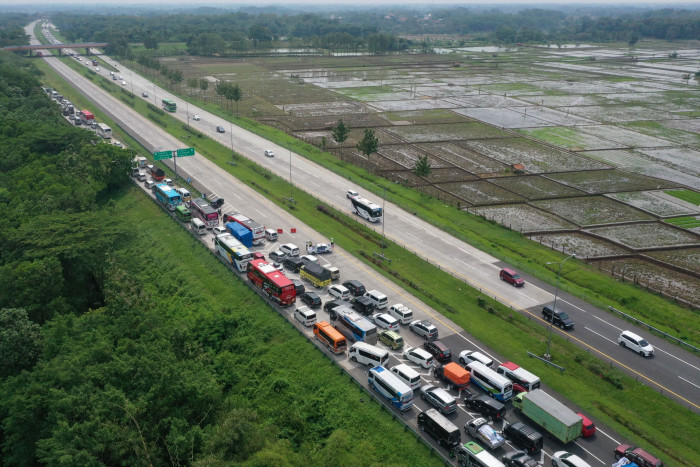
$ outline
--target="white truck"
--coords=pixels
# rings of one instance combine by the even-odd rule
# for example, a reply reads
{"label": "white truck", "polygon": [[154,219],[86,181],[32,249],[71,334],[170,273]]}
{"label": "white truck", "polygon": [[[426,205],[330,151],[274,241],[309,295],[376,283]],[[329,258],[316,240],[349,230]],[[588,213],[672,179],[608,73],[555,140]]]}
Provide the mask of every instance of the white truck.
{"label": "white truck", "polygon": [[474,438],[482,442],[492,450],[493,450],[501,446],[506,442],[503,436],[492,427],[485,418],[475,418],[465,424],[464,431]]}

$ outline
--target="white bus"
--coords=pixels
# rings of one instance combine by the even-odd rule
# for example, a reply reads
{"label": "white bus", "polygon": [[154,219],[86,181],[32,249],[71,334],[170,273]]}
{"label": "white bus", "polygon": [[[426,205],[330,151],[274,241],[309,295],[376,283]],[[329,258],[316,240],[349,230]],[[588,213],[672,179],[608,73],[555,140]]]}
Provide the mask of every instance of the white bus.
{"label": "white bus", "polygon": [[460,465],[471,467],[505,467],[505,464],[474,442],[468,442],[460,445],[457,451],[456,456]]}
{"label": "white bus", "polygon": [[228,233],[218,235],[214,238],[214,242],[217,253],[235,267],[238,272],[246,272],[248,263],[252,260],[253,254],[239,241],[232,235]]}
{"label": "white bus", "polygon": [[513,386],[510,380],[479,362],[474,361],[468,364],[466,368],[470,371],[471,377],[470,382],[480,387],[492,397],[502,402],[509,400],[512,396]]}
{"label": "white bus", "polygon": [[411,408],[414,402],[414,398],[413,391],[396,376],[383,366],[377,366],[369,369],[368,381],[370,385],[382,395],[389,400],[391,404],[400,410],[405,411]]}
{"label": "white bus", "polygon": [[99,123],[96,130],[97,134],[101,136],[102,138],[107,139],[111,139],[112,135],[112,130],[110,127],[103,123]]}
{"label": "white bus", "polygon": [[353,207],[353,211],[361,217],[371,222],[377,222],[382,220],[383,216],[383,212],[382,207],[364,198],[354,197],[350,199]]}
{"label": "white bus", "polygon": [[523,392],[527,392],[540,388],[540,378],[514,363],[509,361],[505,361],[496,370],[498,373],[503,375],[512,381],[514,390],[516,393]]}

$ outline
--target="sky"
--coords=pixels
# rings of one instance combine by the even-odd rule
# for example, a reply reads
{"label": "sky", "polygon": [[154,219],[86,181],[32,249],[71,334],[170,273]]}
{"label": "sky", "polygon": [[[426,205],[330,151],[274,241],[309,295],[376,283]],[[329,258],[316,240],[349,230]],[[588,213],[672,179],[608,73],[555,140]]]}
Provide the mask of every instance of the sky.
{"label": "sky", "polygon": [[355,7],[359,5],[377,6],[388,5],[424,5],[428,6],[451,5],[477,5],[481,7],[503,5],[564,5],[568,6],[577,5],[585,6],[593,4],[600,5],[638,5],[643,7],[664,8],[668,7],[681,8],[685,5],[695,7],[700,6],[700,0],[673,1],[665,0],[650,1],[628,0],[589,0],[581,1],[541,0],[537,1],[527,0],[486,1],[482,0],[439,0],[435,1],[425,0],[304,0],[260,0],[256,1],[246,0],[241,1],[219,0],[194,1],[190,0],[133,0],[105,1],[97,3],[93,0],[72,0],[68,2],[54,2],[43,0],[23,0],[20,7],[18,0],[0,0],[0,5],[10,5],[20,8],[28,6],[49,6],[54,10],[60,5],[72,6],[83,5],[94,6],[98,5],[111,7],[133,5],[144,7],[150,5],[157,5],[161,7],[168,5],[178,8],[193,8],[205,6],[234,7],[245,6],[290,5],[320,5],[329,6],[334,4],[340,7],[346,5]]}

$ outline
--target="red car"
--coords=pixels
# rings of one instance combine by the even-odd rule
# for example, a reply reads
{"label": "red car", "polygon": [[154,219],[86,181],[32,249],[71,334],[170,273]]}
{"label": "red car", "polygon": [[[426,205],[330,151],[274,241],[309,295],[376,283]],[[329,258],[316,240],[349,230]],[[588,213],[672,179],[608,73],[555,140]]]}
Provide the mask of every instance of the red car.
{"label": "red car", "polygon": [[640,467],[663,467],[664,465],[661,461],[649,453],[640,448],[636,448],[626,444],[622,444],[617,447],[614,452],[615,458],[619,460],[620,458],[624,457],[638,465]]}
{"label": "red car", "polygon": [[263,253],[259,252],[254,252],[253,255],[253,259],[260,259],[265,260],[265,257]]}
{"label": "red car", "polygon": [[503,268],[500,272],[500,279],[516,287],[520,287],[524,286],[524,281],[517,272],[511,269],[507,268]]}
{"label": "red car", "polygon": [[594,423],[587,417],[581,413],[577,413],[583,419],[582,430],[582,436],[585,438],[589,437],[595,434],[596,428]]}

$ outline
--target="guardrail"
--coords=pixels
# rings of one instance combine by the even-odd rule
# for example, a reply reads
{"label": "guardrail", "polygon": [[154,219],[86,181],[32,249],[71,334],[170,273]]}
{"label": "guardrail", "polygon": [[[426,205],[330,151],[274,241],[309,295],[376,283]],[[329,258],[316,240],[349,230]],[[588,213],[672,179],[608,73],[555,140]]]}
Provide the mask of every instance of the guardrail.
{"label": "guardrail", "polygon": [[663,331],[648,324],[617,309],[609,305],[609,310],[616,313],[625,318],[633,322],[638,325],[645,327],[651,331],[661,335],[666,338],[676,342],[681,345],[689,348],[696,352],[700,351],[700,348],[694,346],[682,340]]}

